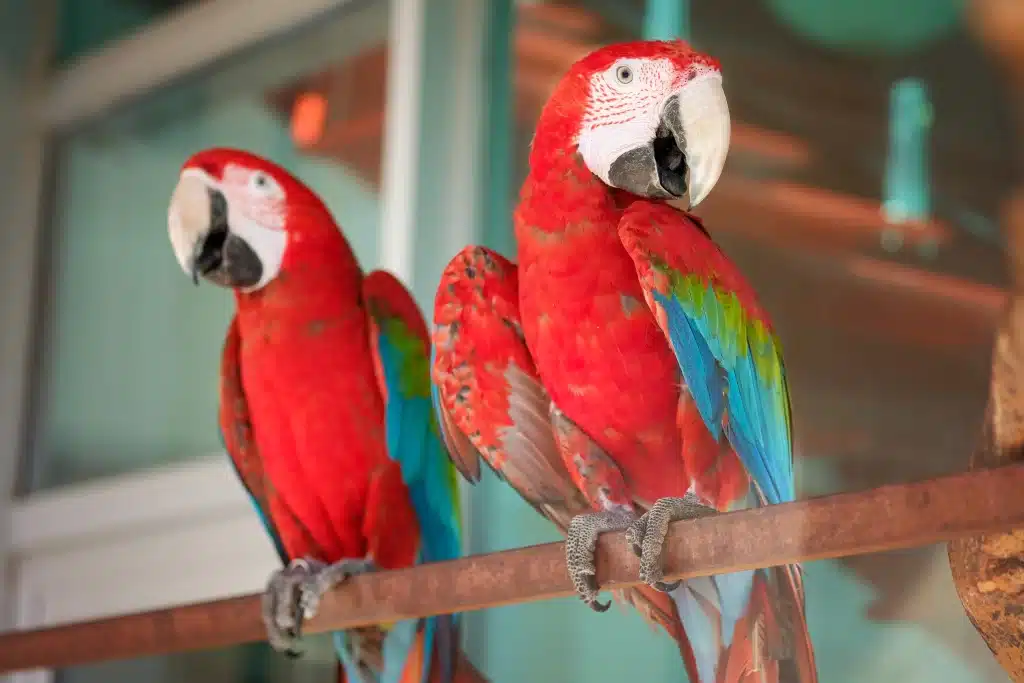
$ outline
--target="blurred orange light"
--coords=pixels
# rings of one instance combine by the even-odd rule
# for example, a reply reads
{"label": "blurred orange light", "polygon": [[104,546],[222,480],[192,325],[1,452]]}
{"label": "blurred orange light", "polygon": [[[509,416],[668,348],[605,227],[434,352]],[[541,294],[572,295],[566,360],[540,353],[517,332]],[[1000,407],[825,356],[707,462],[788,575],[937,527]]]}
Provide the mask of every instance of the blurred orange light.
{"label": "blurred orange light", "polygon": [[327,112],[327,99],[323,94],[316,92],[306,92],[297,96],[293,105],[291,119],[291,131],[292,137],[297,146],[304,148],[312,147],[322,138],[326,124]]}

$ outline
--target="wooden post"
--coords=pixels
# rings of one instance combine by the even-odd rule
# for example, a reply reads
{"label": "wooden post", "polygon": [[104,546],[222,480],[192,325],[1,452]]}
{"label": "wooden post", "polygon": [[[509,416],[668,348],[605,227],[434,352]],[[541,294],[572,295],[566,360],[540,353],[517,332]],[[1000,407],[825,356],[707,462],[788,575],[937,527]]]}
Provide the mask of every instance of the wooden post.
{"label": "wooden post", "polygon": [[[1024,527],[1013,530],[954,540],[949,543],[949,559],[955,585],[969,618],[1013,681],[1024,683]],[[997,333],[993,355],[989,402],[980,442],[970,461],[970,468],[977,469],[1024,461],[1024,188],[1019,188],[1008,203],[1004,218],[1011,291],[1007,309]],[[1020,106],[1024,89],[1024,3],[1019,0],[974,0],[970,7],[972,27],[1007,70],[1013,101]],[[1023,108],[1016,117],[1020,123]]]}

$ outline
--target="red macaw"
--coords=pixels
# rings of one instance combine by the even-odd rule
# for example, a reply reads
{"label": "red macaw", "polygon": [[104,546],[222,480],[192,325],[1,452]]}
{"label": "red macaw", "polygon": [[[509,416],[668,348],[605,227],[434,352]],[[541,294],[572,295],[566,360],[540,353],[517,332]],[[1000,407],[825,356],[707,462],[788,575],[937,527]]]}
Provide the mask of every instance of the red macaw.
{"label": "red macaw", "polygon": [[[455,558],[461,554],[459,509],[455,475],[437,431],[429,393],[429,338],[424,320],[409,292],[394,276],[379,270],[364,276],[352,250],[322,201],[290,173],[263,158],[239,150],[209,149],[192,156],[184,165],[169,207],[169,234],[180,267],[197,282],[199,277],[235,291],[236,311],[223,349],[219,422],[226,449],[286,567],[271,575],[263,613],[272,645],[292,653],[303,619],[312,616],[324,591],[349,577],[378,567],[387,569]],[[455,680],[457,665],[463,679],[481,680],[457,651],[458,619],[442,616],[333,634],[341,681],[412,683]]]}
{"label": "red macaw", "polygon": [[[501,472],[523,469],[551,447],[541,432],[551,435],[566,472],[594,511],[574,517],[567,527],[567,564],[579,595],[596,611],[609,607],[597,601],[594,552],[600,532],[623,529],[641,561],[641,579],[669,600],[668,616],[692,683],[816,682],[817,674],[805,617],[802,576],[797,566],[734,573],[666,585],[662,580],[660,554],[669,522],[723,511],[744,503],[773,504],[794,499],[789,395],[778,339],[752,288],[712,240],[698,219],[668,206],[667,200],[688,198],[691,209],[706,197],[719,178],[729,149],[730,119],[718,62],[680,42],[645,41],[604,47],[578,61],[557,85],[538,122],[530,155],[530,168],[515,215],[519,262],[516,303],[515,316],[490,313],[497,274],[454,260],[436,300],[434,376],[441,419],[450,450],[465,472],[470,444]],[[533,467],[529,474],[550,481],[550,476]],[[525,374],[538,386],[526,392]],[[521,491],[542,488],[513,483]]]}

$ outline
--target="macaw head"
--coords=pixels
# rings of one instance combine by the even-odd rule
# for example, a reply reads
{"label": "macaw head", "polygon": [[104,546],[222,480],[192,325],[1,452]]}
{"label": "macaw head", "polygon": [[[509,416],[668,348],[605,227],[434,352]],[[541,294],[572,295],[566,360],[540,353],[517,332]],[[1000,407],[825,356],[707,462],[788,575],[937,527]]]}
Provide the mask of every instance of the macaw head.
{"label": "macaw head", "polygon": [[171,199],[168,214],[168,229],[175,255],[182,269],[197,283],[200,277],[216,284],[246,292],[259,290],[275,279],[289,262],[321,250],[334,251],[338,245],[347,246],[330,213],[316,194],[288,172],[270,161],[244,151],[214,147],[200,152],[185,161]]}
{"label": "macaw head", "polygon": [[640,41],[606,46],[579,60],[559,83],[539,119],[534,145],[545,146],[569,136],[589,170],[606,184],[647,198],[668,200],[688,197],[690,209],[700,203],[718,182],[729,148],[731,122],[718,61],[695,51],[683,41]]}

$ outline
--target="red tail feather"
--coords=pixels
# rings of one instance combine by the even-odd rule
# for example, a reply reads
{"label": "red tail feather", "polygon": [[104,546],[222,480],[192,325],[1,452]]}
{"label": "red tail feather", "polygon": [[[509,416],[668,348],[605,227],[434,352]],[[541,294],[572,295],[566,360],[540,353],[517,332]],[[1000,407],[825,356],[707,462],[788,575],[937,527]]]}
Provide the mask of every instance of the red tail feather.
{"label": "red tail feather", "polygon": [[770,584],[767,572],[756,572],[748,610],[736,624],[731,647],[723,653],[719,663],[717,683],[817,683],[817,675],[804,612],[802,591],[791,567],[779,567],[771,569],[774,586]]}

